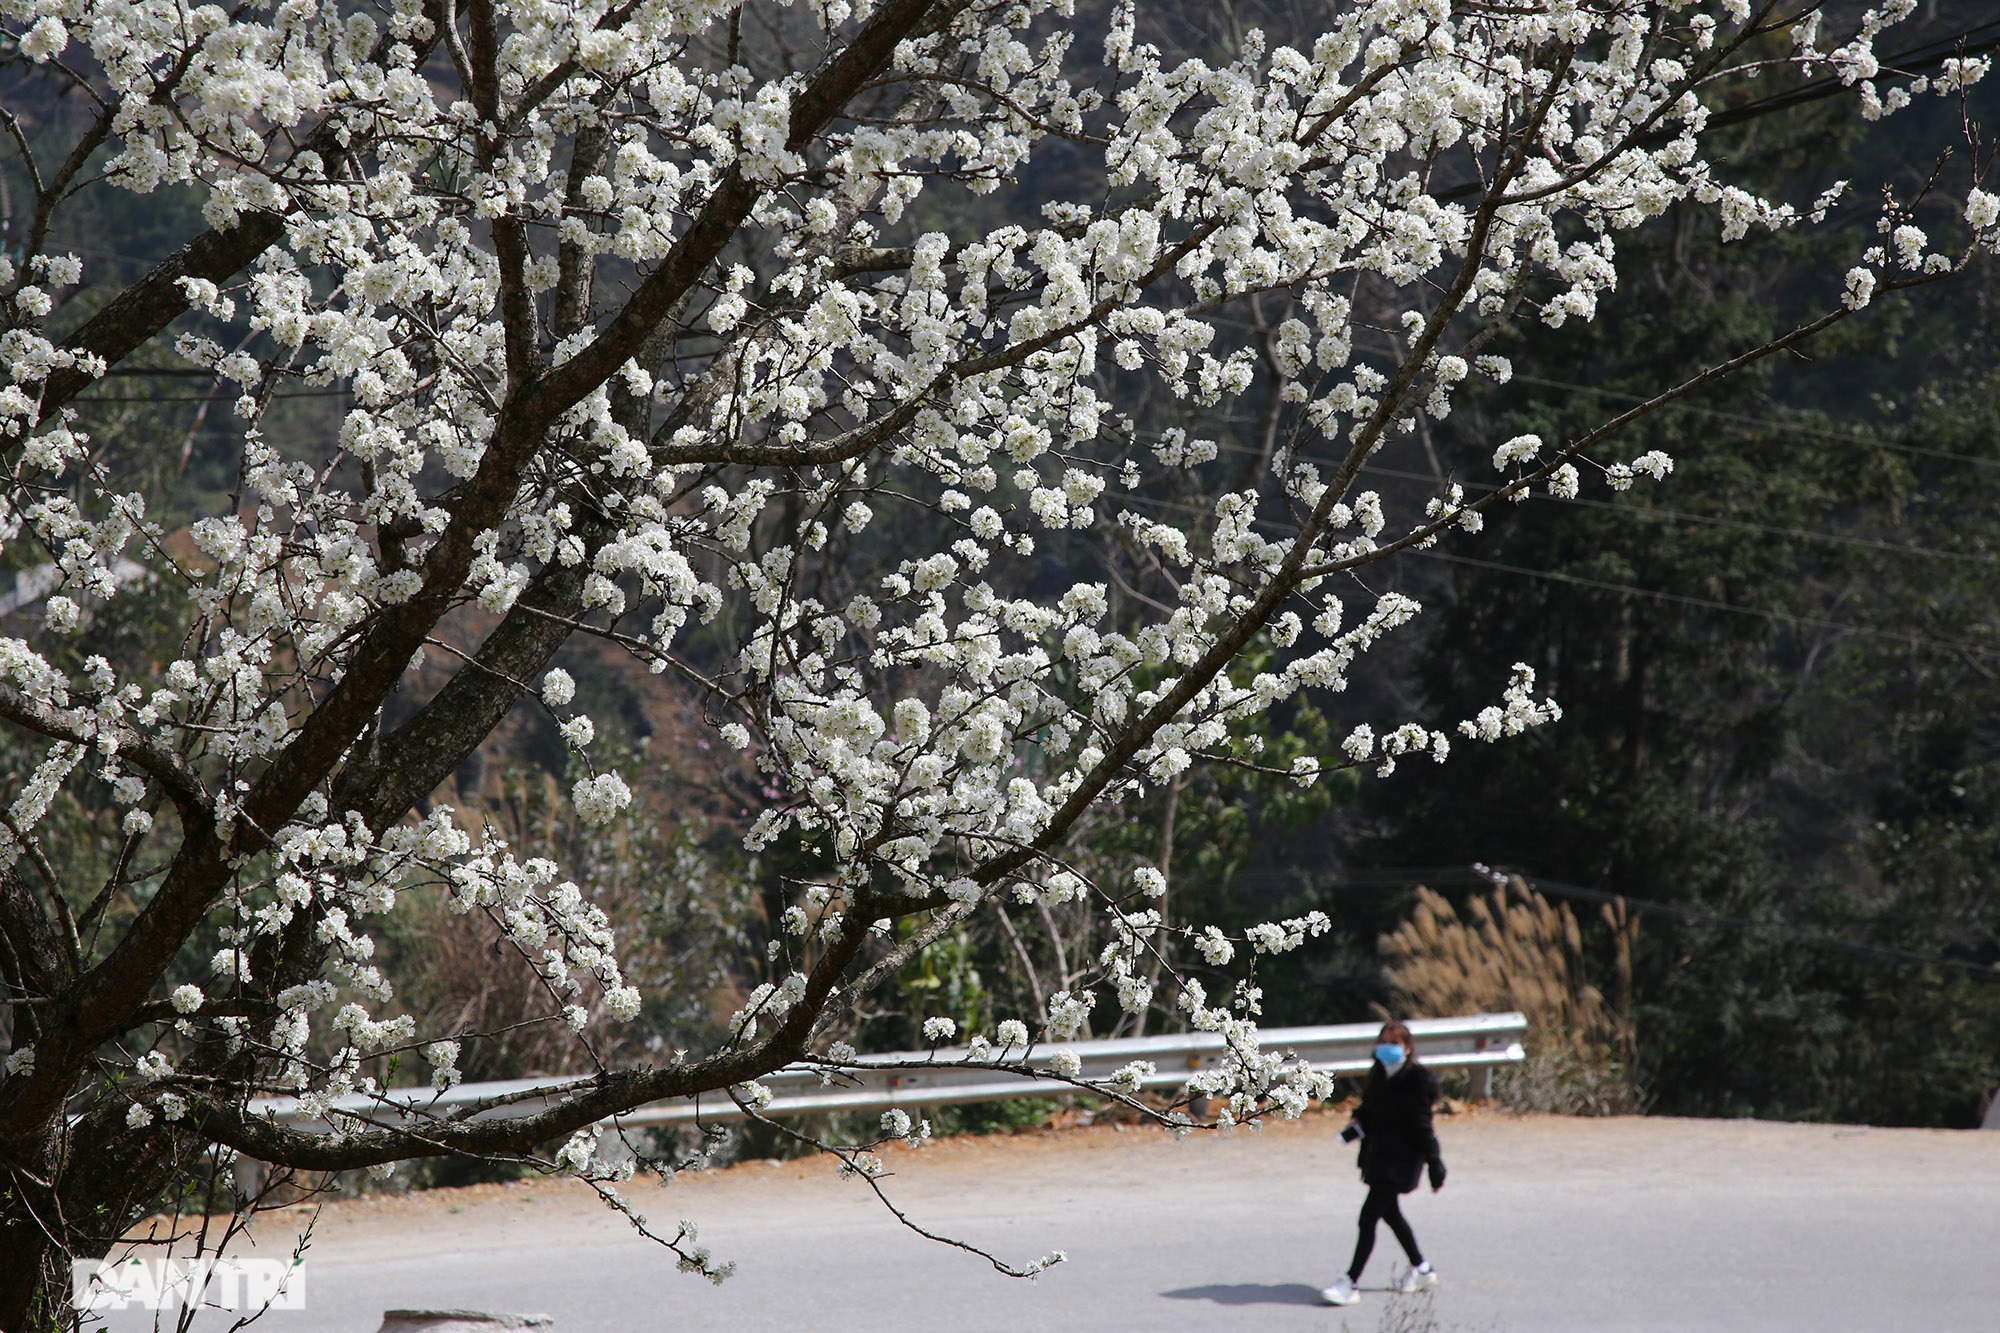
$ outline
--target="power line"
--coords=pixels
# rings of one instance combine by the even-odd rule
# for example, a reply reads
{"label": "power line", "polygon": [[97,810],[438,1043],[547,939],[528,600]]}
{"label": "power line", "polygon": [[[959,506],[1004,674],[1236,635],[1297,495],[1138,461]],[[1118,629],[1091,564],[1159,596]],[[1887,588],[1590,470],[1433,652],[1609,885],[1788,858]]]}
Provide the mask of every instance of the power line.
{"label": "power line", "polygon": [[1926,635],[1873,628],[1824,618],[1742,606],[1724,601],[1616,583],[1558,571],[1536,569],[1431,550],[1411,552],[1421,557],[1528,577],[1544,579],[1690,606],[1770,619],[1806,627],[1819,628],[1906,643],[1977,654],[1993,654],[2000,646],[1937,638]]}
{"label": "power line", "polygon": [[114,366],[106,369],[105,378],[129,377],[136,378],[193,378],[211,380],[218,378],[215,371],[196,367],[140,367]]}
{"label": "power line", "polygon": [[[2000,565],[2000,557],[1889,542],[1870,538],[1652,507],[1644,507],[1576,497],[1565,499],[1533,491],[1525,497],[1536,501],[1598,509],[1635,517],[1677,521],[1857,547],[1896,554],[1954,560],[1987,565]],[[1361,471],[1395,478],[1430,483],[1438,480],[1430,475],[1365,464]],[[1467,489],[1489,493],[1503,488],[1492,484],[1460,481]]]}
{"label": "power line", "polygon": [[[2000,980],[2000,964],[1988,965],[1964,959],[1847,939],[1810,930],[1791,920],[1761,921],[1709,909],[1640,898],[1520,874],[1529,887],[1546,895],[1605,904],[1623,903],[1643,913],[1671,917],[1691,923],[1763,931],[1803,943],[1886,962],[1956,968],[1989,979]],[[1482,866],[1466,867],[1462,873],[1492,885],[1498,872],[1481,873]]]}
{"label": "power line", "polygon": [[[1974,42],[1970,39],[2000,29],[2000,23],[1984,23],[1878,61],[1883,74],[1908,78],[1941,65],[1945,59],[1955,56],[1972,57],[2000,48],[2000,37]],[[1851,86],[1837,76],[1823,78],[1732,108],[1712,112],[1704,123],[1705,130],[1738,123],[1807,103],[1851,92]]]}
{"label": "power line", "polygon": [[[1660,410],[1673,411],[1785,432],[1800,436],[1899,452],[1986,467],[2000,467],[2000,459],[1984,458],[1894,442],[1856,433],[1844,433],[1781,420],[1678,402],[1662,404]],[[1517,373],[1512,378],[1521,382],[1633,403],[1651,402],[1644,396],[1594,386]]]}
{"label": "power line", "polygon": [[[1988,565],[2000,565],[2000,556],[1954,551],[1890,542],[1875,539],[1689,512],[1651,506],[1641,507],[1579,497],[1565,499],[1539,492],[1529,492],[1524,498],[1542,502],[1599,509],[1637,517],[1672,520],[1843,545],[1849,545],[1896,554],[1952,560]],[[1438,485],[1453,479],[1393,468],[1373,463],[1363,463],[1361,473]],[[1239,445],[1214,443],[1219,452],[1262,456],[1262,451]],[[1502,488],[1496,485],[1459,479],[1460,486],[1487,494]]]}
{"label": "power line", "polygon": [[[198,403],[219,401],[228,395],[218,393],[206,395],[80,395],[76,401],[80,403]],[[268,395],[271,400],[345,396],[349,390],[339,388],[279,391]]]}
{"label": "power line", "polygon": [[[1908,965],[1950,967],[1990,980],[2000,980],[2000,965],[1849,939],[1816,931],[1790,920],[1764,921],[1694,906],[1666,902],[1541,878],[1526,872],[1517,872],[1530,889],[1547,896],[1608,905],[1622,904],[1637,912],[1676,919],[1688,923],[1762,932],[1880,962]],[[1391,868],[1340,872],[1333,886],[1374,887],[1413,886],[1457,881],[1496,887],[1505,882],[1507,875],[1478,865]],[[1242,873],[1235,881],[1264,879],[1273,882],[1310,876],[1288,876],[1284,870],[1272,868]]]}
{"label": "power line", "polygon": [[[1914,646],[1926,646],[1954,652],[1990,655],[2000,650],[2000,646],[1936,638],[1923,634],[1885,630],[1826,619],[1738,605],[1724,601],[1589,578],[1560,571],[1543,570],[1429,550],[1411,548],[1399,553],[1513,574],[1518,576],[1544,579],[1701,608],[1884,639]],[[1124,495],[1120,502],[1156,508],[1205,512],[1201,505]],[[1295,534],[1297,526],[1259,518],[1259,526]]]}

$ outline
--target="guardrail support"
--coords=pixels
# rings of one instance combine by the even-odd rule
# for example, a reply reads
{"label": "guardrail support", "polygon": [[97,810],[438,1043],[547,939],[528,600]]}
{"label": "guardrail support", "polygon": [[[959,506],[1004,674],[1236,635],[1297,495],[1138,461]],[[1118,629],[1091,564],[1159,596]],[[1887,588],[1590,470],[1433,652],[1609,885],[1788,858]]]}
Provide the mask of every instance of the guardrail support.
{"label": "guardrail support", "polygon": [[266,1163],[238,1153],[231,1164],[231,1172],[236,1189],[244,1200],[255,1200],[262,1193],[267,1176]]}
{"label": "guardrail support", "polygon": [[[1471,1094],[1474,1101],[1483,1102],[1492,1100],[1492,1067],[1489,1063],[1473,1067],[1471,1079]],[[1474,1048],[1476,1052],[1485,1052],[1488,1048],[1488,1039],[1483,1035],[1474,1040]]]}

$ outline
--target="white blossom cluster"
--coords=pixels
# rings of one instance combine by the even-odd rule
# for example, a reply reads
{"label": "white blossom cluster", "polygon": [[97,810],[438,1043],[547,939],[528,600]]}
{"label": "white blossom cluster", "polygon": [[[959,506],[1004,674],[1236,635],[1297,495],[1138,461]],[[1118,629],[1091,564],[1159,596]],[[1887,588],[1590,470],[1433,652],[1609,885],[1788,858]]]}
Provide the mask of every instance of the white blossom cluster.
{"label": "white blossom cluster", "polygon": [[[0,259],[0,547],[43,551],[60,575],[36,639],[0,639],[0,713],[49,741],[8,805],[0,857],[18,857],[64,786],[87,774],[108,783],[135,849],[155,839],[163,798],[222,833],[211,974],[170,994],[186,1022],[270,983],[259,964],[301,919],[326,952],[321,974],[271,995],[270,1082],[316,1104],[369,1086],[364,1057],[420,1051],[439,1090],[457,1082],[458,1043],[399,1016],[369,928],[416,885],[440,885],[538,967],[560,1022],[639,1015],[604,914],[558,868],[459,827],[448,807],[378,828],[331,802],[374,708],[275,819],[264,807],[350,680],[412,673],[448,605],[506,625],[554,614],[710,691],[725,746],[747,752],[775,796],[755,817],[752,850],[792,833],[833,854],[833,882],[783,921],[787,937],[835,942],[856,899],[962,913],[1003,892],[1021,903],[1101,902],[1112,920],[1098,980],[1127,1012],[1151,1005],[1166,877],[1143,867],[1126,891],[1055,860],[1083,810],[1171,781],[1299,693],[1343,691],[1360,660],[1421,608],[1338,577],[1452,528],[1477,532],[1481,506],[1444,490],[1394,538],[1385,500],[1351,483],[1386,435],[1447,414],[1474,376],[1505,383],[1506,359],[1478,350],[1500,322],[1587,322],[1618,282],[1616,236],[1682,204],[1710,211],[1726,237],[1827,216],[1739,189],[1704,154],[1702,89],[1746,55],[1747,0],[1509,4],[1352,0],[1293,45],[1250,30],[1226,59],[1167,58],[1134,0],[1080,12],[1067,0],[960,6],[830,0],[763,7],[797,42],[738,60],[730,5],[516,0],[469,9],[394,0],[382,13],[289,0],[223,8],[164,0],[0,0],[0,21],[28,61],[88,70],[110,112],[102,175],[116,189],[194,188],[219,235],[278,216],[272,242],[238,272],[174,284],[192,318],[173,350],[238,395],[240,504],[194,522],[177,559],[129,468],[42,394],[56,376],[108,368],[47,332],[54,304],[84,279],[74,255]],[[1200,476],[1219,448],[1190,427],[1141,429],[1120,400],[1136,384],[1188,417],[1263,392],[1287,407],[1307,442],[1188,520],[1158,518],[1148,488]],[[66,670],[59,647],[122,589],[113,568],[134,551],[179,583],[194,608],[185,657],[128,680],[100,657]],[[1915,4],[1888,0],[1839,33],[1809,17],[1780,63],[1832,70],[1874,115],[1981,78],[1985,58],[1953,60],[1921,86],[1886,83],[1873,47]],[[1324,1093],[1324,1080],[1256,1052],[1254,986],[1216,1005],[1189,979],[1173,1002],[1236,1053],[1201,1082],[1239,1117]],[[1492,446],[1504,483],[1572,496],[1593,469],[1615,490],[1671,472],[1665,454],[1612,459],[1525,435]],[[570,795],[581,820],[615,821],[634,799],[623,776],[590,760],[596,730],[568,673],[539,662],[524,679],[586,772]],[[1135,603],[1090,567],[1051,585],[1037,548],[1113,533],[1171,576],[1173,605]],[[1105,188],[1004,222],[975,207],[1054,143],[1090,156]],[[1846,308],[1955,261],[1906,217],[1885,215],[1881,240],[1840,283]],[[1335,755],[1301,757],[1290,776],[1450,751],[1443,730],[1358,724]],[[1525,666],[1461,735],[1491,742],[1560,717]],[[299,442],[266,434],[272,394],[333,388],[348,394],[336,431]],[[799,970],[757,989],[729,1024],[737,1046],[768,1038],[818,988]],[[1208,964],[1293,948],[1328,926],[1312,918],[1193,938]],[[1218,334],[1230,303],[1275,290],[1292,297],[1268,360]],[[1084,1032],[1097,996],[1083,987],[1053,994],[1036,1027],[1054,1041]],[[1977,244],[2000,248],[2000,199],[1972,189],[1963,216]],[[1010,1019],[971,1058],[1019,1059],[1036,1033]],[[727,640],[719,669],[683,654],[691,624]],[[1363,285],[1392,309],[1388,346],[1354,299]],[[530,590],[574,585],[574,603],[531,613]],[[598,1172],[586,1135],[557,1154],[568,1170]],[[1244,680],[1225,670],[1253,640],[1273,650]],[[914,513],[925,536],[914,547],[883,533]],[[134,1067],[153,1083],[174,1075],[150,1054]]]}

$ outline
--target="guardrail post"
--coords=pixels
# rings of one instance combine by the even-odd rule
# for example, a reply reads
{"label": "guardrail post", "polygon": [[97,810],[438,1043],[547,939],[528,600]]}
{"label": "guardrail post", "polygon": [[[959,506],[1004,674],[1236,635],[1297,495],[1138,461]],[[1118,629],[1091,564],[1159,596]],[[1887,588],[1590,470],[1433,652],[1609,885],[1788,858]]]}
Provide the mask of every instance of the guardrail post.
{"label": "guardrail post", "polygon": [[[1472,1099],[1479,1102],[1490,1101],[1492,1097],[1492,1065],[1481,1064],[1472,1070]],[[1474,1041],[1475,1051],[1484,1052],[1488,1047],[1488,1039],[1482,1035]]]}
{"label": "guardrail post", "polygon": [[237,1190],[244,1200],[255,1200],[262,1194],[267,1177],[267,1169],[265,1163],[239,1153],[234,1158],[231,1164],[232,1177]]}
{"label": "guardrail post", "polygon": [[643,1132],[636,1129],[625,1129],[614,1119],[601,1122],[595,1157],[599,1161],[609,1165],[619,1165],[636,1160],[637,1153],[627,1138],[629,1134]]}

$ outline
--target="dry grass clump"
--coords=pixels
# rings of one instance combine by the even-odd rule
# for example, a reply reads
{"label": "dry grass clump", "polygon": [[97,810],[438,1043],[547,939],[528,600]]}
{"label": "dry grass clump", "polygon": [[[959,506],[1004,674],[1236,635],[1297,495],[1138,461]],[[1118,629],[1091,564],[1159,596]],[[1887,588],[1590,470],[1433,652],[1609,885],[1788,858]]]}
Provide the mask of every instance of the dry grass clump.
{"label": "dry grass clump", "polygon": [[[606,917],[617,938],[618,959],[627,980],[649,997],[644,1021],[614,1024],[604,1012],[602,988],[592,979],[578,996],[565,995],[539,970],[540,950],[528,955],[508,940],[486,912],[454,913],[440,894],[407,947],[402,990],[424,1030],[459,1034],[465,1049],[459,1065],[467,1081],[590,1071],[593,1055],[637,1058],[646,1048],[667,1049],[713,1037],[755,959],[747,928],[755,910],[752,884],[715,863],[676,816],[683,814],[640,769],[636,771],[634,816],[603,829],[582,824],[555,779],[540,770],[504,772],[483,799],[468,800],[460,818],[486,822],[520,857],[547,856],[564,866]],[[568,1003],[585,1010],[584,1042],[555,1016]]]}
{"label": "dry grass clump", "polygon": [[1443,895],[1421,887],[1412,917],[1380,940],[1387,980],[1410,1014],[1443,1016],[1512,1010],[1523,1012],[1529,1022],[1526,1065],[1497,1073],[1496,1091],[1516,1108],[1572,1114],[1619,1114],[1638,1110],[1643,1098],[1631,1073],[1636,1048],[1630,1014],[1632,951],[1638,928],[1622,901],[1604,906],[1602,919],[1610,937],[1615,999],[1589,981],[1583,930],[1568,904],[1553,904],[1516,876],[1503,885],[1469,900],[1464,918]]}

